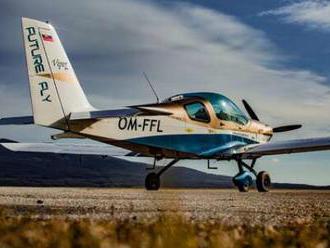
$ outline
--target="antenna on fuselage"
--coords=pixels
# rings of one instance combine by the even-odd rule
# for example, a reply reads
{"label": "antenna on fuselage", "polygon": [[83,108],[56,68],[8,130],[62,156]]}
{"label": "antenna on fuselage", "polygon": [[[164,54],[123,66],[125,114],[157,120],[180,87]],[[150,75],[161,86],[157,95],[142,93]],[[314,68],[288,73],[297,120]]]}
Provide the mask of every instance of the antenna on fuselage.
{"label": "antenna on fuselage", "polygon": [[157,103],[161,102],[160,101],[158,96],[154,88],[147,75],[144,71],[143,74],[143,75],[148,83],[154,94],[157,100]]}

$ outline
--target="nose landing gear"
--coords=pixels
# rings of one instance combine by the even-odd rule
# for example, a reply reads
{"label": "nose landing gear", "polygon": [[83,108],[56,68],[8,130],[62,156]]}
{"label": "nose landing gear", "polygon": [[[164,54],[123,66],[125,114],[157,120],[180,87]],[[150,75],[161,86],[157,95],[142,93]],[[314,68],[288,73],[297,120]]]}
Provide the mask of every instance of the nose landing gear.
{"label": "nose landing gear", "polygon": [[248,192],[250,186],[251,186],[253,182],[252,177],[249,172],[245,171],[241,172],[239,172],[233,179],[233,181],[234,185],[238,188],[240,192]]}
{"label": "nose landing gear", "polygon": [[[244,162],[240,159],[237,162],[239,170],[239,173],[235,176],[233,178],[233,182],[240,192],[247,192],[252,184],[253,182],[251,174],[253,174],[256,178],[256,186],[258,191],[261,192],[268,192],[271,186],[271,181],[269,173],[265,171],[262,171],[257,174],[257,173],[253,168],[256,161],[255,158],[252,162],[250,166]],[[249,172],[244,170],[243,167],[249,170]]]}

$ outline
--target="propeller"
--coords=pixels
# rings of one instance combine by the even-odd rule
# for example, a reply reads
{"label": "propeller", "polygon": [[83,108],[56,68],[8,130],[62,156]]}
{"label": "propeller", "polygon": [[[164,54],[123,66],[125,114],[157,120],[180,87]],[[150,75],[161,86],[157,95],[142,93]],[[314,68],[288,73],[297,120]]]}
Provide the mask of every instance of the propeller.
{"label": "propeller", "polygon": [[258,121],[259,121],[259,119],[255,113],[250,105],[243,99],[242,101],[245,108],[249,115],[250,115],[251,119]]}
{"label": "propeller", "polygon": [[[285,132],[290,131],[301,128],[303,126],[299,124],[294,124],[296,125],[289,125],[276,127],[272,129],[274,133]],[[245,108],[252,120],[260,121],[258,117],[252,108],[248,103],[247,101],[243,99],[242,101]]]}
{"label": "propeller", "polygon": [[284,132],[290,131],[301,128],[303,126],[299,124],[295,124],[297,125],[290,125],[277,127],[273,128],[273,132],[275,133]]}

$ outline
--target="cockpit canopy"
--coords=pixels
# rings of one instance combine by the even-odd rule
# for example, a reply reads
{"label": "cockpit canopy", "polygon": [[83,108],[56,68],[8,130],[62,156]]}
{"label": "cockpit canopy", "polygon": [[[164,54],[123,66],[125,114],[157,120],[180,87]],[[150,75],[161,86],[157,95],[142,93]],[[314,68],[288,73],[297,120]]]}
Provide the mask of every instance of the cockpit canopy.
{"label": "cockpit canopy", "polygon": [[200,93],[188,93],[174,96],[165,100],[165,102],[170,102],[177,101],[189,98],[200,98],[206,100],[211,104],[216,115],[218,119],[225,121],[231,121],[243,125],[247,124],[248,120],[248,119],[242,111],[237,107],[235,103],[228,98],[220,94],[204,92]]}

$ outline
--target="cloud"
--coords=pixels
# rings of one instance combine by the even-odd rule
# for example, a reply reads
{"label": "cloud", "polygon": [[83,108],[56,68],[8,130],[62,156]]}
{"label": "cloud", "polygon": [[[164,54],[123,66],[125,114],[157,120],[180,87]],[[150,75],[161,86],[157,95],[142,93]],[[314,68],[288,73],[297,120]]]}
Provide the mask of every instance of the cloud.
{"label": "cloud", "polygon": [[289,4],[279,8],[267,11],[262,12],[258,15],[262,16],[273,15],[282,17],[282,20],[288,23],[292,23],[304,25],[308,27],[313,29],[317,29],[325,31],[330,31],[330,2],[323,0],[308,0],[306,1],[302,1]]}
{"label": "cloud", "polygon": [[[78,76],[90,100],[96,107],[109,108],[155,101],[141,73],[146,71],[162,98],[181,92],[202,91],[218,92],[229,96],[239,103],[242,98],[249,100],[262,120],[274,126],[282,124],[299,122],[306,125],[304,130],[294,133],[298,136],[324,135],[330,119],[328,112],[330,101],[329,88],[323,84],[329,80],[311,71],[292,68],[283,68],[282,63],[287,58],[281,52],[267,37],[265,33],[241,22],[238,18],[216,11],[199,6],[188,4],[174,4],[165,6],[148,1],[99,0],[97,3],[85,0],[77,1],[69,1],[59,0],[55,3],[39,0],[23,1],[7,0],[8,13],[0,18],[4,20],[0,25],[8,25],[4,39],[0,52],[13,55],[9,67],[0,62],[0,70],[5,72],[1,82],[14,96],[4,94],[2,101],[18,96],[22,99],[17,103],[16,107],[1,105],[0,112],[15,113],[18,107],[23,112],[30,113],[28,94],[20,93],[27,90],[24,64],[16,62],[23,60],[21,44],[15,41],[20,39],[19,16],[50,20],[57,29]],[[22,75],[15,81],[8,75]]]}

